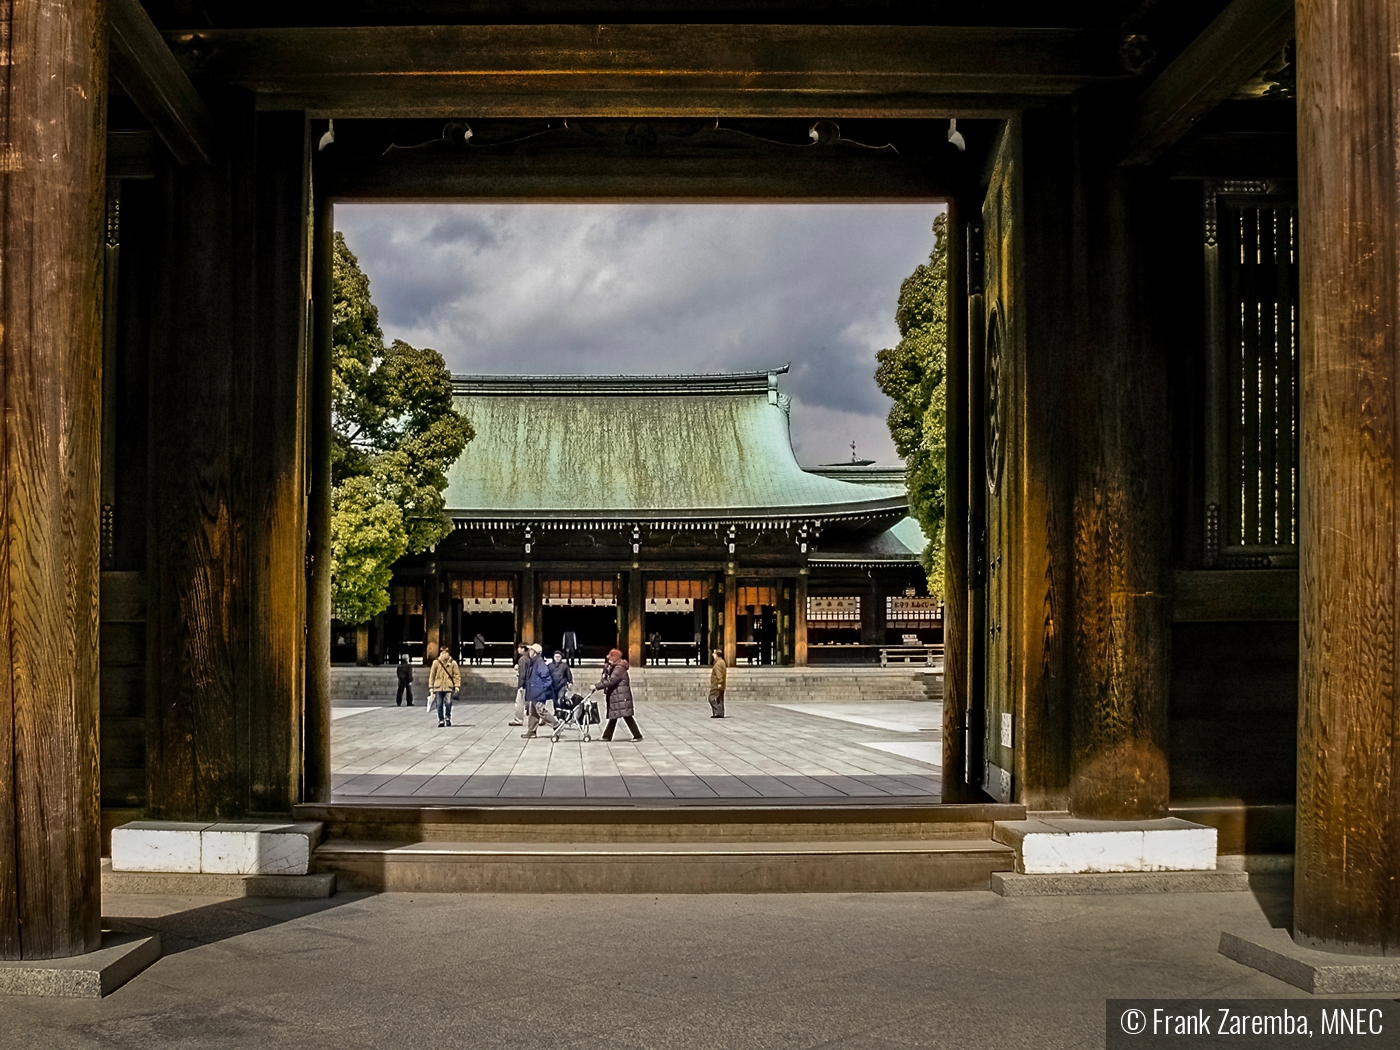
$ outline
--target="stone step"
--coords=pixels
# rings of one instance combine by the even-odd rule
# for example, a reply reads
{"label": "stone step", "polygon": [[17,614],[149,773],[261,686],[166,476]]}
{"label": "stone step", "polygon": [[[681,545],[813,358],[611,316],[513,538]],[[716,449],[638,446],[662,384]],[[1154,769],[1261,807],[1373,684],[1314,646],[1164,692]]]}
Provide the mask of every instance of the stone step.
{"label": "stone step", "polygon": [[989,889],[993,873],[1011,868],[1012,851],[988,839],[718,843],[631,843],[393,842],[334,839],[319,847],[313,861],[316,871],[334,874],[341,889],[401,892],[660,893],[815,892],[894,892]]}
{"label": "stone step", "polygon": [[612,805],[577,803],[547,807],[536,804],[462,806],[367,805],[344,803],[300,805],[295,810],[298,819],[324,823],[329,846],[342,839],[385,841],[563,843],[571,846],[590,843],[727,844],[762,842],[898,841],[990,840],[994,821],[1024,817],[1022,806],[994,804],[913,804],[906,802],[820,805],[737,804],[718,806],[696,804]]}
{"label": "stone step", "polygon": [[1032,875],[1055,875],[1083,873],[1183,871],[1214,871],[1217,860],[1217,830],[1174,817],[1135,821],[1080,820],[1064,814],[1041,813],[1022,820],[997,821],[992,838],[1014,850],[1016,873]]}
{"label": "stone step", "polygon": [[1241,870],[1190,870],[1176,871],[1085,873],[1030,875],[999,871],[991,876],[991,889],[1005,897],[1219,892],[1249,892],[1249,874]]}
{"label": "stone step", "polygon": [[137,872],[113,871],[111,859],[103,859],[101,874],[103,894],[180,896],[256,897],[304,899],[319,899],[334,896],[337,880],[333,874],[315,873],[300,875],[259,875],[215,874],[192,872]]}

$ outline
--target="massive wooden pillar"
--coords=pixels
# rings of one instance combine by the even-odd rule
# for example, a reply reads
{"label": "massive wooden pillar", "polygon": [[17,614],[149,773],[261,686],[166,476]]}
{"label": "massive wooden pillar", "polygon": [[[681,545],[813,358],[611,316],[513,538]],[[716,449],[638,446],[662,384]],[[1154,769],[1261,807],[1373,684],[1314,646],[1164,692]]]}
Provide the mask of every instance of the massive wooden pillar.
{"label": "massive wooden pillar", "polygon": [[1299,0],[1297,11],[1301,321],[1300,639],[1295,940],[1311,947],[1368,955],[1400,955],[1400,694],[1397,690],[1400,637],[1400,390],[1400,133],[1396,125],[1400,83],[1400,13],[1393,4],[1350,0]]}
{"label": "massive wooden pillar", "polygon": [[793,647],[793,665],[798,666],[806,666],[808,662],[808,636],[807,607],[809,576],[804,568],[794,580],[793,593],[792,629]]}
{"label": "massive wooden pillar", "polygon": [[[331,561],[331,522],[332,506],[331,455],[333,312],[334,207],[330,199],[317,189],[314,198],[312,220],[313,261],[312,282],[313,340],[310,357],[306,427],[308,493],[306,539],[306,633],[302,796],[307,803],[331,801],[330,713],[330,627],[332,611]],[[407,616],[403,621],[404,641],[407,635]]]}
{"label": "massive wooden pillar", "polygon": [[533,644],[536,640],[539,601],[538,596],[536,572],[528,568],[521,573],[521,585],[519,618],[520,628],[520,642],[527,646]]}
{"label": "massive wooden pillar", "polygon": [[[634,667],[642,667],[645,651],[644,644],[644,634],[645,590],[642,571],[634,569],[627,572],[625,577],[624,594],[625,607],[624,651],[629,664]],[[656,654],[650,654],[654,660]]]}
{"label": "massive wooden pillar", "polygon": [[105,3],[13,1],[0,7],[0,51],[7,66],[0,90],[0,282],[0,378],[5,406],[0,468],[0,730],[0,959],[49,959],[95,950],[100,944],[100,827],[98,768],[98,683],[94,674],[73,674],[74,665],[96,668],[98,648],[102,218],[104,206],[106,51]]}
{"label": "massive wooden pillar", "polygon": [[737,659],[737,617],[738,613],[736,577],[732,574],[722,577],[723,595],[723,621],[722,625],[723,641],[723,656],[727,665],[733,668]]}
{"label": "massive wooden pillar", "polygon": [[969,674],[968,621],[968,537],[967,320],[966,212],[957,199],[948,202],[947,341],[945,360],[946,459],[944,599],[944,688],[942,738],[942,801],[949,802],[967,801],[976,796],[965,782],[966,761],[964,732],[968,709]]}
{"label": "massive wooden pillar", "polygon": [[1171,600],[1170,596],[1167,384],[1162,352],[1149,319],[1145,257],[1150,250],[1148,221],[1157,203],[1142,188],[1143,173],[1117,168],[1082,144],[1075,204],[1075,309],[1078,331],[1073,390],[1073,578],[1074,634],[1069,664],[1073,680],[1069,809],[1076,817],[1130,820],[1165,816],[1168,804],[1167,723]]}
{"label": "massive wooden pillar", "polygon": [[215,101],[225,150],[212,166],[164,169],[160,178],[162,249],[157,259],[150,345],[151,394],[147,752],[148,807],[152,816],[176,819],[212,819],[261,812],[286,813],[299,794],[305,649],[306,434],[302,427],[307,388],[307,155],[305,121],[299,114],[255,114],[251,95],[230,90]]}
{"label": "massive wooden pillar", "polygon": [[441,637],[443,613],[441,599],[441,579],[434,567],[424,581],[424,622],[425,626],[423,663],[426,667],[438,656]]}

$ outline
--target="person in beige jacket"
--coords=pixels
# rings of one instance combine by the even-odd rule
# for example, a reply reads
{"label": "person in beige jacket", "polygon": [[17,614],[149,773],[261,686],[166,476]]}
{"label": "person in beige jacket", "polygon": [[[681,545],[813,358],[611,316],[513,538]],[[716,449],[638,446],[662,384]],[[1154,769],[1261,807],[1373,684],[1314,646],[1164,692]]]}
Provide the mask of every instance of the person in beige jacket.
{"label": "person in beige jacket", "polygon": [[432,705],[438,709],[439,727],[451,726],[451,711],[453,699],[460,693],[461,683],[461,669],[446,647],[440,649],[430,668],[429,681],[429,689],[433,697]]}
{"label": "person in beige jacket", "polygon": [[712,708],[712,718],[724,718],[724,697],[727,680],[727,665],[720,649],[714,649],[712,655],[712,667],[710,679],[709,703]]}

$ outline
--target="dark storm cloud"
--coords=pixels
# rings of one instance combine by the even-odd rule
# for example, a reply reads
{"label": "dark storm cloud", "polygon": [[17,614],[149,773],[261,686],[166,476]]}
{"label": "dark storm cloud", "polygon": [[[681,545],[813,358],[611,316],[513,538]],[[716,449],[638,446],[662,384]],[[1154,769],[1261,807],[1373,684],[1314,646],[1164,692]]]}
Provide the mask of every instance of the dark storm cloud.
{"label": "dark storm cloud", "polygon": [[456,372],[684,372],[758,368],[793,363],[785,384],[794,398],[793,437],[800,459],[810,462],[849,458],[852,439],[862,454],[889,461],[894,453],[883,420],[890,404],[873,382],[874,352],[899,338],[892,318],[900,283],[932,248],[933,205],[363,205],[338,207],[336,221],[368,274],[386,336],[438,348]]}

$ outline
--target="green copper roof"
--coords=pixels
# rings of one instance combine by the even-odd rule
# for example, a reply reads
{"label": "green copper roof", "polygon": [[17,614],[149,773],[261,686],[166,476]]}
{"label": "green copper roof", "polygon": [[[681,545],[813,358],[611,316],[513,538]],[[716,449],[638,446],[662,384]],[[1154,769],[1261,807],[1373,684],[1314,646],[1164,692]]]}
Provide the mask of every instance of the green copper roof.
{"label": "green copper roof", "polygon": [[805,472],[796,462],[790,442],[786,397],[777,392],[775,373],[653,377],[561,376],[455,377],[456,405],[471,421],[477,435],[451,470],[445,497],[449,514],[460,519],[630,518],[635,519],[764,517],[828,519],[894,515],[908,506],[903,485],[854,484]]}

